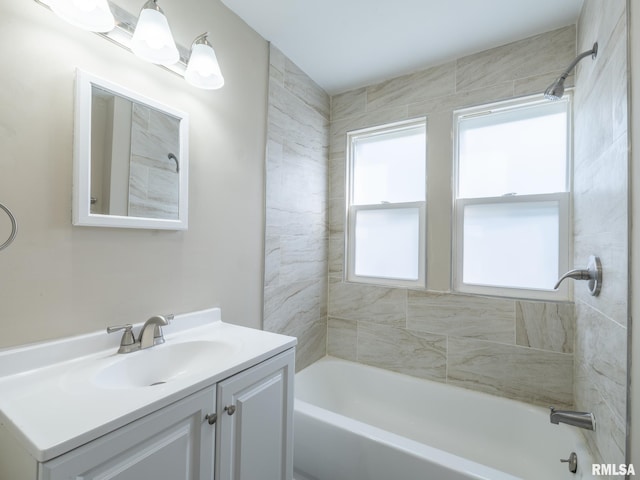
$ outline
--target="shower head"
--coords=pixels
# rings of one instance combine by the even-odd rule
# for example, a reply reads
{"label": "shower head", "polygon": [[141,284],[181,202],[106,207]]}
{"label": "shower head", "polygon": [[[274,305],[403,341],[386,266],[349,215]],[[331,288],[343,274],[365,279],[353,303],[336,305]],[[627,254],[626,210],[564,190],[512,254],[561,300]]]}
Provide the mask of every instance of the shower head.
{"label": "shower head", "polygon": [[587,56],[591,55],[593,60],[596,58],[598,49],[598,43],[596,42],[591,50],[584,52],[577,56],[569,66],[545,91],[544,96],[550,100],[559,100],[563,95],[565,87],[564,83],[566,79],[578,62]]}

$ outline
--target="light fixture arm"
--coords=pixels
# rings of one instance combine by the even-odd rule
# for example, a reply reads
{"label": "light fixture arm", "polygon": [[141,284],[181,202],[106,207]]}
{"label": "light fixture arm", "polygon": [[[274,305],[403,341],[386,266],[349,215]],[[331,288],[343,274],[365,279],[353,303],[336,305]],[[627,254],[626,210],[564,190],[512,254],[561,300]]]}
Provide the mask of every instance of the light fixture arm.
{"label": "light fixture arm", "polygon": [[[137,22],[137,17],[117,5],[110,0],[107,0],[116,22],[115,28],[108,32],[93,32],[98,35],[131,52],[130,44]],[[169,65],[156,65],[184,78],[189,56],[189,49],[181,45],[176,43],[180,58],[175,64]],[[163,12],[154,0],[150,0],[143,6],[143,10],[148,4],[150,8]],[[50,10],[50,6],[40,0],[33,0],[37,3]]]}

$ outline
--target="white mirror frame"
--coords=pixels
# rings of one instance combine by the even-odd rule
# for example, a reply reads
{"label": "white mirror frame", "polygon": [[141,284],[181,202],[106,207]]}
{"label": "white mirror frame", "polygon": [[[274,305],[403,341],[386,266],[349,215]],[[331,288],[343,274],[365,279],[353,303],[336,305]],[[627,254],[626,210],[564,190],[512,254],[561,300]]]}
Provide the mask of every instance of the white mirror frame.
{"label": "white mirror frame", "polygon": [[[73,196],[72,224],[78,226],[90,226],[147,229],[176,230],[186,230],[188,226],[188,125],[189,121],[187,113],[174,109],[142,95],[133,92],[121,86],[78,69],[76,77],[76,85],[74,143]],[[91,129],[92,89],[94,85],[104,90],[110,91],[120,96],[163,112],[180,120],[179,133],[180,158],[178,219],[164,219],[98,214],[90,213],[91,191]]]}

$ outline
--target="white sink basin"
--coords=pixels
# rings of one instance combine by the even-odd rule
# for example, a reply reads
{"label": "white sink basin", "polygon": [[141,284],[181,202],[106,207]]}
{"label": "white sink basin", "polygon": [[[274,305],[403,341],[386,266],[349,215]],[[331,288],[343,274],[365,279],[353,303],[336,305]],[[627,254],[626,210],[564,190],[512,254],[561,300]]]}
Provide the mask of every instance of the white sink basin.
{"label": "white sink basin", "polygon": [[156,386],[189,376],[195,375],[215,368],[216,364],[228,358],[236,348],[233,344],[220,341],[189,341],[173,344],[168,343],[131,353],[122,355],[121,359],[101,369],[93,376],[92,381],[98,387],[110,389],[120,389]]}

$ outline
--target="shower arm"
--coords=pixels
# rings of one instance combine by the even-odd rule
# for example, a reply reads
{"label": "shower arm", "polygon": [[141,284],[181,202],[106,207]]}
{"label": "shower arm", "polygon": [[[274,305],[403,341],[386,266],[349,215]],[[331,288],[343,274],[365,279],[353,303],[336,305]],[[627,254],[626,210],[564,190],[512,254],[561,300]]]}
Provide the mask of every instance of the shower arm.
{"label": "shower arm", "polygon": [[578,63],[584,58],[591,55],[594,60],[597,56],[598,48],[598,43],[596,42],[591,50],[584,52],[577,56],[562,74],[560,78],[566,79],[571,72]]}

